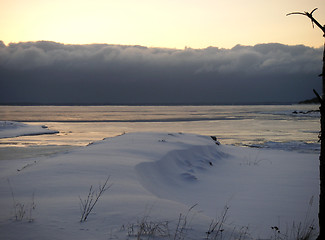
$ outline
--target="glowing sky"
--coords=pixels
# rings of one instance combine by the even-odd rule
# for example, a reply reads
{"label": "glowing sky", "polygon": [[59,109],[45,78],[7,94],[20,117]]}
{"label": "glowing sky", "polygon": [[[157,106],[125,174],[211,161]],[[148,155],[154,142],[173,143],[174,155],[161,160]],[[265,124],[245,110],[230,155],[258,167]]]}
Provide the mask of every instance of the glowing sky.
{"label": "glowing sky", "polygon": [[318,47],[322,46],[324,40],[321,32],[317,27],[313,29],[311,23],[307,17],[299,16],[286,16],[287,13],[295,11],[310,11],[317,7],[319,8],[313,15],[320,23],[325,24],[325,0],[319,0],[168,0],[27,0],[0,0],[1,5],[0,12],[0,39],[6,44],[13,42],[44,40],[75,44],[103,43],[129,45],[139,45],[151,47],[162,47],[183,49],[185,46],[193,48],[205,48],[209,46],[214,46],[224,48],[231,48],[237,44],[248,45],[275,42],[292,45],[303,44],[307,46]]}

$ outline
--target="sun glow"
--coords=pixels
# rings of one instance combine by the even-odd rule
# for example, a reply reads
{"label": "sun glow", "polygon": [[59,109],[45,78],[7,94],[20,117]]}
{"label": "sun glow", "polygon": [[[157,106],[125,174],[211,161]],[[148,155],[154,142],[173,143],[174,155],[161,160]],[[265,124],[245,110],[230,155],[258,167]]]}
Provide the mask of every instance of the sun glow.
{"label": "sun glow", "polygon": [[298,44],[304,44],[308,46],[319,47],[324,43],[319,29],[313,29],[307,18],[295,16],[286,17],[287,13],[294,11],[310,11],[316,7],[320,8],[313,14],[321,23],[325,24],[325,1],[321,0],[299,1],[295,0],[283,1],[249,0],[244,2],[237,0],[220,1],[214,0],[182,0],[176,1],[166,0],[162,1],[142,0],[121,0],[117,1],[97,0],[88,1],[64,0],[53,1],[49,0],[2,0],[0,12],[0,32],[1,40],[7,44],[11,42],[46,40],[66,43],[77,44],[100,43],[138,45],[153,47],[182,48],[186,46],[194,48],[203,48],[211,46],[230,48],[237,44],[252,45],[259,43],[276,42],[293,45]]}

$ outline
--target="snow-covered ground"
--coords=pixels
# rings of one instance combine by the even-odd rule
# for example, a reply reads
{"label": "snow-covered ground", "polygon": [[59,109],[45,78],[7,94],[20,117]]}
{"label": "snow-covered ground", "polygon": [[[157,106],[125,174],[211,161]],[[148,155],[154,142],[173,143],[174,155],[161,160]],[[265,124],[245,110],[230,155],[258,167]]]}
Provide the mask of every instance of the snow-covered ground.
{"label": "snow-covered ground", "polygon": [[[308,228],[314,222],[317,227],[318,197],[319,193],[318,154],[266,149],[255,149],[223,145],[219,145],[208,136],[180,133],[141,132],[126,134],[94,143],[88,146],[46,157],[29,159],[0,161],[0,233],[1,239],[117,239],[206,239],[212,219],[219,224],[208,239],[213,239],[212,235],[217,233],[224,239],[247,236],[266,239],[284,234],[291,236],[296,232],[300,223]],[[80,202],[88,198],[90,186],[96,193],[108,177],[108,189],[102,194],[85,222],[81,222]],[[280,233],[270,228],[275,226],[280,229]]]}
{"label": "snow-covered ground", "polygon": [[48,129],[46,126],[32,125],[17,122],[9,121],[0,121],[0,138],[5,138],[23,136],[31,135],[50,134],[58,133],[58,131]]}

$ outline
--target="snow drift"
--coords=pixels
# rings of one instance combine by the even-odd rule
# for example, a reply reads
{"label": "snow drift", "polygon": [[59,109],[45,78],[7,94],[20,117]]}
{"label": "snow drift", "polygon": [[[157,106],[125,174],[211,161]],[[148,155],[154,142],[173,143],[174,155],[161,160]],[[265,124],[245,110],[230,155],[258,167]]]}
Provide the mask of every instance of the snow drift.
{"label": "snow drift", "polygon": [[[173,239],[179,220],[187,217],[187,223],[183,230],[183,239],[201,239],[205,237],[212,219],[218,220],[227,208],[227,219],[222,227],[224,236],[233,235],[244,226],[248,227],[251,236],[255,238],[272,236],[272,225],[284,229],[291,226],[293,222],[307,224],[317,220],[318,178],[318,154],[310,154],[260,149],[253,149],[219,145],[208,136],[179,133],[158,133],[130,133],[94,143],[86,147],[47,157],[37,159],[1,161],[0,196],[0,235],[6,239],[136,239],[136,228],[145,220],[148,224],[158,223],[170,232],[156,236],[156,239]],[[87,198],[91,184],[95,190],[109,177],[111,186],[101,197],[86,221],[80,224],[79,220],[81,215],[79,207],[80,199]],[[25,203],[26,216],[19,221],[15,220],[16,203]]]}

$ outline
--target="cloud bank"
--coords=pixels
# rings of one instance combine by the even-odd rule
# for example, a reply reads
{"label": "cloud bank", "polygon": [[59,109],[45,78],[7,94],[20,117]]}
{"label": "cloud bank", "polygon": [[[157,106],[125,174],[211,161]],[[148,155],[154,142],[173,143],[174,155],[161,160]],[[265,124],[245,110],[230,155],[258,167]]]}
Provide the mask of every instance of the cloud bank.
{"label": "cloud bank", "polygon": [[193,49],[187,48],[183,50],[100,44],[84,45],[66,45],[53,42],[28,42],[5,45],[0,40],[0,103],[78,104],[235,104],[258,103],[290,103],[313,97],[312,89],[321,90],[321,79],[317,76],[321,73],[323,49],[310,48],[302,45],[290,46],[279,44],[261,44],[253,46],[242,46],[238,45],[231,49],[222,49],[211,47],[204,49]]}

